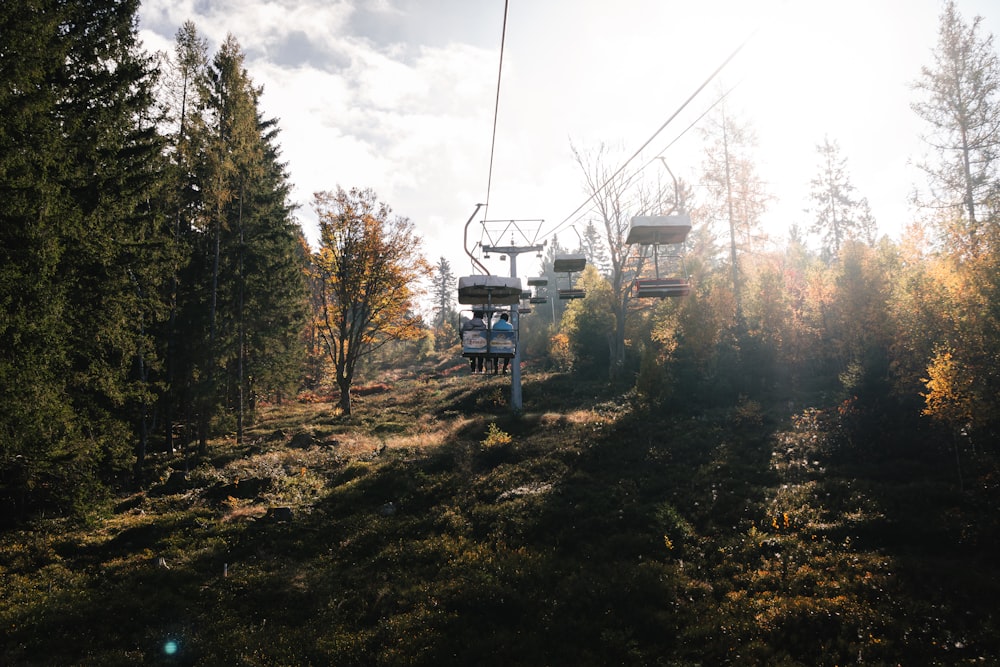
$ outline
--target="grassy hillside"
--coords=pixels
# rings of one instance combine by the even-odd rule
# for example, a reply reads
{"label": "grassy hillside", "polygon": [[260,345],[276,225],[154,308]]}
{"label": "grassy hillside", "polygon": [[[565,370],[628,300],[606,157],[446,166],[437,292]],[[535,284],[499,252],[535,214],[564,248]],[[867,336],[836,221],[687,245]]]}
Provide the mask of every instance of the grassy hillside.
{"label": "grassy hillside", "polygon": [[456,372],[425,379],[404,376],[361,393],[351,419],[340,417],[327,402],[265,407],[244,446],[220,440],[202,460],[153,457],[149,490],[121,499],[114,511],[83,528],[49,520],[0,536],[1,664],[18,665],[442,665],[949,665],[993,663],[1000,652],[999,479],[995,460],[982,453],[963,463],[963,491],[950,448],[908,437],[846,438],[838,411],[750,402],[691,415],[651,409],[570,376],[529,374],[524,385],[525,414],[514,418],[506,407],[508,386],[503,378],[472,378]]}

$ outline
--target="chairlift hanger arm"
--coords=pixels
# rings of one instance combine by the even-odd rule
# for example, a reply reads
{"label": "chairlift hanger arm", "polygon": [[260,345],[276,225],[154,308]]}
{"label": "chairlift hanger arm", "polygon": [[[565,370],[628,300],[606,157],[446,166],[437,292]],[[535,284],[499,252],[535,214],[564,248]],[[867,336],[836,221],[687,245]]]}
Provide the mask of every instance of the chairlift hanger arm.
{"label": "chairlift hanger arm", "polygon": [[485,205],[481,203],[477,203],[476,208],[468,220],[464,229],[463,244],[466,254],[468,254],[474,265],[475,265],[487,275],[490,274],[489,270],[475,257],[468,247],[468,230],[469,226],[478,213],[479,209]]}
{"label": "chairlift hanger arm", "polygon": [[[681,203],[679,183],[676,177],[668,165],[665,158],[659,155],[658,158],[660,160],[670,176],[673,182],[675,195],[673,207],[667,213],[667,215],[673,214],[677,210]],[[683,207],[680,212],[683,213]]]}

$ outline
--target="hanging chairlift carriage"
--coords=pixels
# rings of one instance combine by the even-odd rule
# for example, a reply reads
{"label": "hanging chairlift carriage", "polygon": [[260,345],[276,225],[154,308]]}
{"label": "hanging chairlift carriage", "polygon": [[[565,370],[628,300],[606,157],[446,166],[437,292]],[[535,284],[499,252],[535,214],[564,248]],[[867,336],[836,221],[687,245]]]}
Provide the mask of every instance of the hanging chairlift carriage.
{"label": "hanging chairlift carriage", "polygon": [[663,216],[637,216],[632,219],[626,243],[653,247],[654,278],[636,278],[632,285],[632,296],[636,298],[661,298],[686,296],[690,291],[690,282],[684,266],[684,258],[679,249],[665,254],[664,258],[673,262],[679,268],[676,276],[660,278],[660,258],[659,247],[664,244],[681,248],[691,229],[690,215],[684,214]]}
{"label": "hanging chairlift carriage", "polygon": [[582,254],[562,254],[555,257],[552,270],[556,273],[565,273],[567,274],[570,287],[558,289],[558,295],[561,300],[578,299],[586,297],[585,290],[573,287],[572,278],[572,274],[582,271],[586,265],[586,257]]}
{"label": "hanging chairlift carriage", "polygon": [[521,314],[530,314],[532,311],[530,305],[526,305],[525,301],[529,303],[533,293],[529,290],[524,290],[521,294],[520,304],[519,305],[518,312]]}
{"label": "hanging chairlift carriage", "polygon": [[486,328],[462,331],[462,356],[468,358],[482,357],[486,359],[505,358],[511,359],[515,356],[517,332],[512,330],[493,330],[492,325],[492,316],[495,311],[500,310],[496,306],[519,306],[523,291],[519,278],[488,275],[459,277],[458,288],[458,300],[460,304],[472,306],[474,311],[483,311]]}
{"label": "hanging chairlift carriage", "polygon": [[547,286],[549,280],[545,277],[534,277],[526,279],[529,287],[535,288],[534,292],[528,299],[530,304],[542,304],[548,302],[548,297],[538,295],[537,288]]}

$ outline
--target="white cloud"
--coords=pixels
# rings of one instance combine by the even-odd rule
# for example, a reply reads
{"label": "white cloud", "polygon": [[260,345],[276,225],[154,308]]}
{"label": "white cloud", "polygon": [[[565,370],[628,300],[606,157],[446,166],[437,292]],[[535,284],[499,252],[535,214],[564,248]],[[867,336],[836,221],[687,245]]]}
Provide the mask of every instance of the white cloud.
{"label": "white cloud", "polygon": [[[751,119],[759,132],[761,164],[779,199],[772,216],[778,233],[802,215],[808,183],[816,168],[816,146],[826,134],[839,141],[859,194],[869,197],[880,224],[900,229],[908,214],[906,197],[917,174],[905,164],[919,148],[919,123],[909,109],[912,93],[908,87],[934,47],[940,3],[936,0],[844,0],[835,4],[773,0],[711,0],[695,3],[672,0],[510,2],[490,202],[490,217],[545,218],[548,228],[560,222],[586,198],[569,147],[570,139],[584,150],[601,142],[622,146],[627,155],[644,142],[759,22],[762,29],[722,75],[730,85],[740,81],[731,102]],[[214,51],[229,32],[246,50],[249,75],[266,89],[261,102],[265,115],[280,118],[280,141],[308,233],[312,217],[309,205],[314,190],[369,186],[399,214],[413,219],[427,239],[429,257],[447,256],[457,270],[466,266],[461,241],[463,224],[486,193],[497,78],[503,0],[382,0],[374,2],[227,0],[145,0],[139,10],[146,48],[172,51],[174,34],[185,20],[193,20]],[[695,181],[700,161],[698,138],[692,131],[667,153],[672,169]],[[708,105],[716,88],[711,86],[651,144],[644,161],[656,154]],[[991,0],[958,0],[963,15],[987,14],[986,30],[997,34],[999,14]]]}

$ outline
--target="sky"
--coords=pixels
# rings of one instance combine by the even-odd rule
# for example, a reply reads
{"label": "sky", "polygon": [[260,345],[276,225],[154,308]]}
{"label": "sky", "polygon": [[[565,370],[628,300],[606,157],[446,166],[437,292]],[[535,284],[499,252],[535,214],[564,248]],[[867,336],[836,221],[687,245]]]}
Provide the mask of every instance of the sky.
{"label": "sky", "polygon": [[[185,20],[192,20],[214,54],[229,32],[241,43],[251,79],[264,90],[259,104],[265,117],[277,118],[297,216],[311,244],[319,237],[311,199],[316,191],[369,187],[399,215],[411,218],[424,242],[423,252],[433,263],[445,256],[456,275],[476,274],[464,249],[464,230],[478,203],[488,202],[469,226],[468,244],[529,245],[558,237],[562,246],[576,246],[575,235],[590,217],[575,214],[588,196],[572,148],[591,154],[603,142],[623,161],[648,141],[648,147],[625,169],[663,169],[655,157],[661,154],[675,174],[697,185],[705,143],[692,123],[728,88],[727,108],[756,129],[758,169],[774,199],[764,219],[765,232],[777,241],[794,224],[808,228],[809,182],[819,172],[817,146],[826,136],[839,143],[856,195],[867,197],[881,232],[895,238],[921,213],[908,204],[910,194],[923,180],[914,165],[923,156],[922,123],[910,109],[921,67],[931,65],[943,1],[919,0],[509,0],[504,39],[504,0],[143,0],[139,14],[140,37],[147,50],[173,52],[175,35]],[[1000,35],[1000,5],[994,0],[958,0],[964,19],[983,16],[982,34]],[[539,262],[530,254],[518,258],[518,276],[537,274]],[[688,99],[744,41],[744,46],[699,95]],[[510,267],[495,256],[484,262],[491,273],[507,275]],[[516,220],[519,233],[496,236],[509,220]]]}

